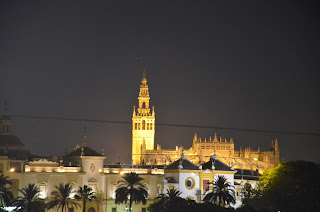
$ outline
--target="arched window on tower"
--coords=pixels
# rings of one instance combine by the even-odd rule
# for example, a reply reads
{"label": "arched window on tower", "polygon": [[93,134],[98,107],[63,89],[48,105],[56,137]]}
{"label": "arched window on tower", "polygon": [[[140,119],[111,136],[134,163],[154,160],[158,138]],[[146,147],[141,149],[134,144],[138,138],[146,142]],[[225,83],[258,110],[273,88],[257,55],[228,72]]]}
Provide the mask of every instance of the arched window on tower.
{"label": "arched window on tower", "polygon": [[142,108],[145,108],[145,102],[142,103]]}
{"label": "arched window on tower", "polygon": [[147,123],[147,130],[149,130],[149,125],[151,124]]}
{"label": "arched window on tower", "polygon": [[135,130],[137,130],[137,123],[135,123]]}
{"label": "arched window on tower", "polygon": [[145,130],[145,120],[142,120],[142,130]]}
{"label": "arched window on tower", "polygon": [[152,130],[153,125],[154,124],[150,123],[150,130]]}

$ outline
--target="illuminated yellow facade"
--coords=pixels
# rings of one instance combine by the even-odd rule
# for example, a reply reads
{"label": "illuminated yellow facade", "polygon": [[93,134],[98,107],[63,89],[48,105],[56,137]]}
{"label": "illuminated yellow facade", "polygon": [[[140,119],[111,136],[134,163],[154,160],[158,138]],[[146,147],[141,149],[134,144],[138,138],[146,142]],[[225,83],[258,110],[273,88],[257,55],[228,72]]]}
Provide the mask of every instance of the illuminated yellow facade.
{"label": "illuminated yellow facade", "polygon": [[141,159],[142,149],[147,150],[154,150],[155,120],[155,112],[153,107],[151,112],[149,104],[150,100],[149,91],[145,72],[144,72],[140,87],[139,95],[138,99],[139,105],[136,111],[135,105],[133,109],[132,124],[132,160],[133,164],[140,164],[144,162]]}
{"label": "illuminated yellow facade", "polygon": [[266,169],[274,168],[279,162],[279,148],[277,138],[271,145],[270,151],[260,151],[260,147],[255,150],[248,148],[235,150],[234,146],[234,142],[232,138],[228,140],[222,136],[218,137],[215,133],[213,138],[211,137],[203,139],[199,138],[197,134],[194,135],[192,146],[188,149],[176,146],[174,149],[162,149],[158,143],[156,150],[154,147],[155,123],[155,116],[154,107],[150,113],[149,103],[150,99],[146,76],[144,74],[141,82],[138,100],[139,100],[139,108],[133,110],[132,125],[132,160],[135,165],[166,165],[180,158],[181,154],[184,153],[185,157],[192,162],[198,165],[209,160],[210,156],[215,155],[224,163],[235,168],[257,170],[262,173]]}

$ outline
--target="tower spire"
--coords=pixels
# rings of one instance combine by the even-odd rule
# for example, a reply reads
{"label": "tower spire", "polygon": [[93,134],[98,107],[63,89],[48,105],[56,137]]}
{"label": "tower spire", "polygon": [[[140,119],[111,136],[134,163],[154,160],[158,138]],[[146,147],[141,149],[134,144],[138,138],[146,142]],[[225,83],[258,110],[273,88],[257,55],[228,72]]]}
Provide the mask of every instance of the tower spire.
{"label": "tower spire", "polygon": [[87,147],[87,126],[85,126],[84,129],[84,137],[82,143],[82,147]]}
{"label": "tower spire", "polygon": [[143,78],[146,78],[147,66],[145,66],[144,69],[143,74]]}

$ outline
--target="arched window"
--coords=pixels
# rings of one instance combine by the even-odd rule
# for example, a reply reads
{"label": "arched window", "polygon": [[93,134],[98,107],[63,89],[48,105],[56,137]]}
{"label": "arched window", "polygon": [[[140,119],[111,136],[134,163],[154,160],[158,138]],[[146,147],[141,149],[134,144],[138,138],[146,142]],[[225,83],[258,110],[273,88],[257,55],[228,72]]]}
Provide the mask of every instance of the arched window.
{"label": "arched window", "polygon": [[147,130],[149,130],[149,123],[147,123]]}
{"label": "arched window", "polygon": [[150,123],[150,130],[152,130],[153,125],[154,124]]}
{"label": "arched window", "polygon": [[135,123],[135,130],[137,130],[137,123]]}
{"label": "arched window", "polygon": [[39,185],[39,190],[40,190],[39,194],[39,198],[44,199],[47,197],[47,193],[46,188],[47,187],[45,182],[40,182]]}
{"label": "arched window", "polygon": [[143,120],[142,123],[142,130],[145,130],[145,120]]}
{"label": "arched window", "polygon": [[145,108],[145,102],[142,103],[142,108]]}

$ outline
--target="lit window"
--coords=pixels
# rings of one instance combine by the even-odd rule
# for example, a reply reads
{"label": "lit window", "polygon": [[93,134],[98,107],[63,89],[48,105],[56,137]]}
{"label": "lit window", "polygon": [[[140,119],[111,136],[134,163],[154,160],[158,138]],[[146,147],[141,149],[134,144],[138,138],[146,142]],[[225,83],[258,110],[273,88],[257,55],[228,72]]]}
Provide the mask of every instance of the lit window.
{"label": "lit window", "polygon": [[39,184],[39,188],[40,192],[39,193],[39,198],[44,199],[46,198],[46,184],[43,182]]}

